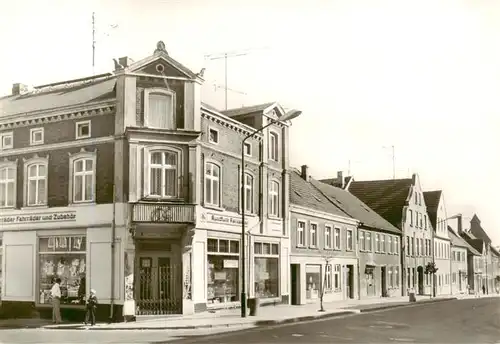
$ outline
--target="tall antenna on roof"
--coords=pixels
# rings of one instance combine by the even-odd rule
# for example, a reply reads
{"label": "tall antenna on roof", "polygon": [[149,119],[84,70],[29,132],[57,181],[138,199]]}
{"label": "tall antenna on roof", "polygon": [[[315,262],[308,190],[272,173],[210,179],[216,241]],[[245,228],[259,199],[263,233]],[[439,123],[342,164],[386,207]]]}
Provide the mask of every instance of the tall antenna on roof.
{"label": "tall antenna on roof", "polygon": [[92,12],[92,74],[95,75],[95,42],[96,44],[95,37],[95,12]]}
{"label": "tall antenna on roof", "polygon": [[227,94],[228,90],[234,91],[241,94],[245,94],[242,92],[233,90],[228,87],[228,58],[249,55],[252,51],[259,50],[265,50],[269,47],[265,47],[261,48],[256,48],[237,51],[225,52],[221,53],[211,54],[205,55],[205,60],[213,60],[224,59],[224,77],[225,81],[223,86],[219,88],[224,88],[225,94],[225,110],[229,109],[228,108],[228,99]]}

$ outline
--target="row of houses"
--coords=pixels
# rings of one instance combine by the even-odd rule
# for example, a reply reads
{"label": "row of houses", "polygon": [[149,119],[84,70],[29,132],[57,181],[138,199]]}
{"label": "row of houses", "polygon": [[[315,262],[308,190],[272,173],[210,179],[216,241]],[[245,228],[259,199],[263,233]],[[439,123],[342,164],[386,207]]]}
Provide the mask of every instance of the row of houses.
{"label": "row of houses", "polygon": [[[410,179],[358,181],[340,174],[329,180],[313,180],[304,164],[299,171],[289,166],[289,121],[281,120],[291,113],[276,102],[229,110],[219,110],[201,101],[202,72],[193,72],[170,56],[163,42],[158,42],[153,54],[136,62],[128,57],[118,58],[111,73],[32,87],[16,82],[10,95],[0,98],[0,313],[9,317],[31,314],[34,308],[43,316],[50,316],[49,292],[55,277],[62,278],[62,317],[81,317],[85,307],[82,298],[91,288],[98,291],[97,319],[118,320],[124,315],[190,314],[216,308],[238,307],[242,290],[264,302],[302,304],[315,301],[324,290],[325,301],[406,295],[410,289],[424,295],[434,292],[447,294],[485,287],[491,293],[499,276],[498,255],[476,217],[469,228],[450,231],[442,192],[423,193],[417,174]],[[425,268],[432,261],[438,268],[435,284]],[[245,286],[242,280],[243,246],[245,253]]]}

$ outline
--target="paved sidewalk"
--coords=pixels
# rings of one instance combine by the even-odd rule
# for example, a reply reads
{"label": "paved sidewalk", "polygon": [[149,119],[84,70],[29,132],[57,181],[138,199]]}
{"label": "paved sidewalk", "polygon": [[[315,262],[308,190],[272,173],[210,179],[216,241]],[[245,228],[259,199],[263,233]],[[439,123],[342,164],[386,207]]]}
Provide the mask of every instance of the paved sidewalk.
{"label": "paved sidewalk", "polygon": [[457,299],[457,296],[451,297],[440,296],[432,299],[428,296],[417,296],[417,303],[409,303],[407,297],[381,298],[324,303],[325,312],[319,312],[319,302],[312,304],[297,306],[288,305],[266,306],[260,308],[257,316],[241,318],[239,309],[233,309],[219,310],[214,313],[206,312],[188,316],[167,316],[158,318],[146,319],[135,322],[106,324],[98,324],[92,327],[87,327],[82,324],[54,325],[45,326],[46,329],[105,330],[190,330],[198,329],[240,327],[242,328],[290,323],[343,316],[352,315],[363,312],[374,311],[391,308],[417,305],[423,303],[444,301]]}

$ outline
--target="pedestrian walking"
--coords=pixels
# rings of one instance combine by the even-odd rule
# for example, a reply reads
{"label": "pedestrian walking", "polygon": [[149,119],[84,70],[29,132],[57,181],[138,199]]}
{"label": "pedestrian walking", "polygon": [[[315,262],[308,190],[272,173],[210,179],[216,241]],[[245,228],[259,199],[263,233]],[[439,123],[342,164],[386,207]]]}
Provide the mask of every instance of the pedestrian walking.
{"label": "pedestrian walking", "polygon": [[486,288],[484,284],[482,287],[483,296],[485,293],[486,295]]}
{"label": "pedestrian walking", "polygon": [[51,297],[53,309],[52,315],[52,319],[53,323],[57,324],[61,323],[60,304],[61,295],[61,291],[60,286],[61,280],[60,278],[56,278],[53,285],[51,289]]}
{"label": "pedestrian walking", "polygon": [[93,288],[92,290],[91,288],[89,297],[86,302],[85,324],[86,325],[90,322],[91,326],[95,326],[95,310],[97,307],[98,301],[96,296],[96,292]]}

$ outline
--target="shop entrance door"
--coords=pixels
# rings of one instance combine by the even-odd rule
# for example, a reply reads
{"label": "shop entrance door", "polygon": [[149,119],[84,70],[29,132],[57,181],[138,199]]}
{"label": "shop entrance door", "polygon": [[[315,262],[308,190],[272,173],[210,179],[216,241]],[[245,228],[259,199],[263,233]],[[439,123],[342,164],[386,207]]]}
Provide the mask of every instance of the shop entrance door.
{"label": "shop entrance door", "polygon": [[138,315],[154,315],[177,314],[182,313],[182,294],[180,290],[179,277],[179,267],[171,263],[171,258],[160,254],[155,254],[147,253],[139,257],[138,276],[136,298]]}

